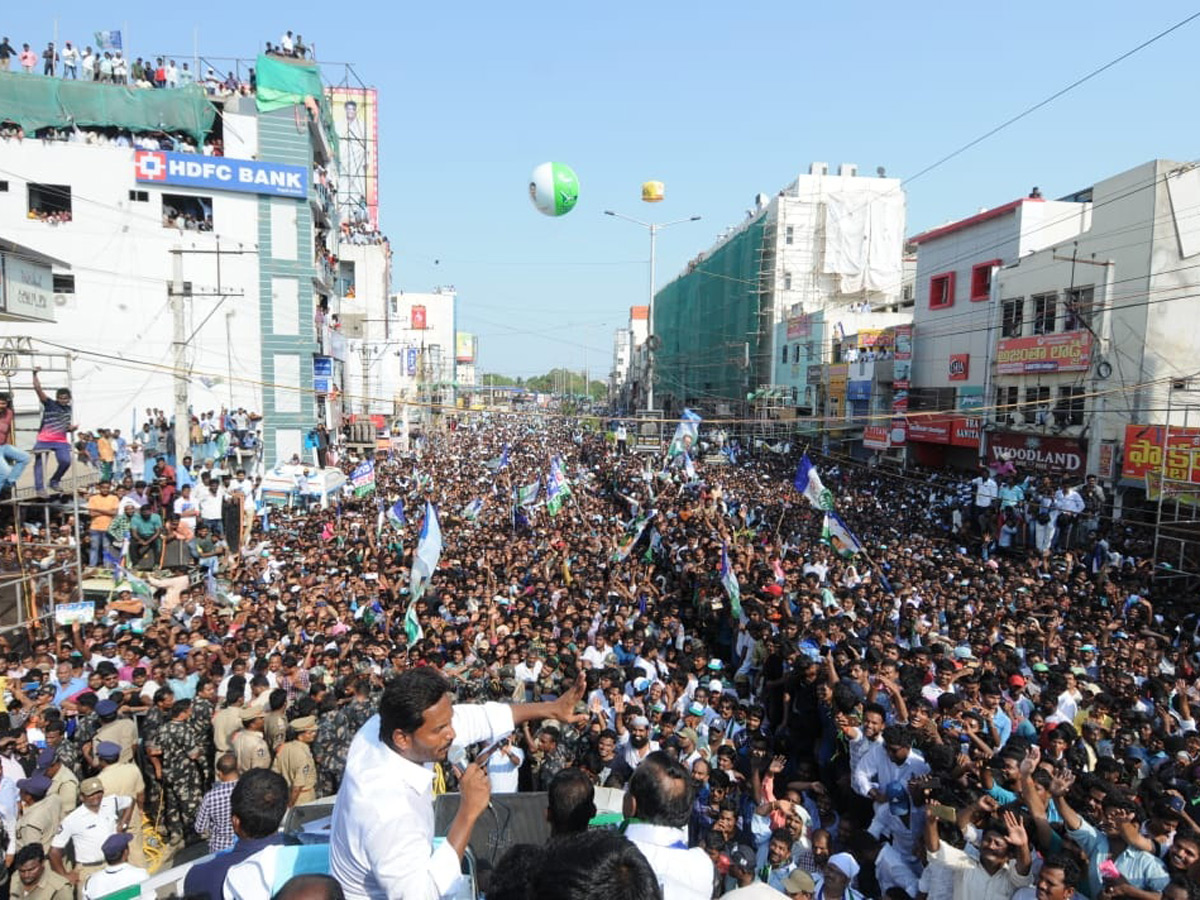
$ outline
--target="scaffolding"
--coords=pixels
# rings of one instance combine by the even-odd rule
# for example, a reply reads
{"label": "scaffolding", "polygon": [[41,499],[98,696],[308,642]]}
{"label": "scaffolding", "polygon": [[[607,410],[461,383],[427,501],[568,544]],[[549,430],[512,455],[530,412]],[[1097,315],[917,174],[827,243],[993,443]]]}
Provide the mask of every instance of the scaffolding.
{"label": "scaffolding", "polygon": [[1156,499],[1153,558],[1155,563],[1155,583],[1174,584],[1189,589],[1200,585],[1200,484],[1192,480],[1192,473],[1200,464],[1200,379],[1189,378],[1172,381],[1167,390],[1167,406],[1159,471],[1146,477],[1148,499]]}
{"label": "scaffolding", "polygon": [[[0,531],[4,536],[0,558],[0,631],[22,628],[36,621],[53,618],[59,604],[82,600],[83,567],[80,494],[99,481],[97,469],[76,459],[62,480],[59,500],[38,495],[32,470],[39,464],[52,472],[55,460],[53,451],[31,451],[31,461],[12,491],[0,504]],[[40,402],[31,381],[35,367],[44,373],[48,392],[71,385],[70,354],[35,351],[29,337],[9,336],[0,339],[0,380],[14,412],[14,442],[20,446],[33,446],[40,421]]]}

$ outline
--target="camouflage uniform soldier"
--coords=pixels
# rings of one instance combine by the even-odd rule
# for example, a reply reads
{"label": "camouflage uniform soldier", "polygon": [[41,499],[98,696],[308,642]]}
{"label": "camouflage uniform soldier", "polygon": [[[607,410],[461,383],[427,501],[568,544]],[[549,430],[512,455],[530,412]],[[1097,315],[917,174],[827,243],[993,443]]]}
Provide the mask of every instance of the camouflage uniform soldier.
{"label": "camouflage uniform soldier", "polygon": [[318,719],[317,734],[312,746],[313,754],[318,761],[318,796],[329,796],[337,793],[344,770],[345,757],[337,755],[336,750],[338,743],[338,728],[345,718],[340,709],[329,709],[321,714]]}
{"label": "camouflage uniform soldier", "polygon": [[147,752],[156,763],[155,768],[160,772],[163,792],[163,822],[168,840],[184,840],[190,832],[204,792],[199,764],[203,751],[196,743],[194,727],[189,720],[191,716],[191,700],[180,700],[172,708],[172,718],[158,732],[153,745],[147,747]]}

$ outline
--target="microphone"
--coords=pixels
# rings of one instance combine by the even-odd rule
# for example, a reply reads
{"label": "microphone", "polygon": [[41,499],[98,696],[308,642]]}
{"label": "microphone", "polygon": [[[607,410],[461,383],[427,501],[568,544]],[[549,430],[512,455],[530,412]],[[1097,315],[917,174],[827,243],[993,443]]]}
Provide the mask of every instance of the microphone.
{"label": "microphone", "polygon": [[465,749],[459,745],[452,745],[448,753],[447,761],[454,771],[457,778],[461,779],[468,764],[467,754]]}

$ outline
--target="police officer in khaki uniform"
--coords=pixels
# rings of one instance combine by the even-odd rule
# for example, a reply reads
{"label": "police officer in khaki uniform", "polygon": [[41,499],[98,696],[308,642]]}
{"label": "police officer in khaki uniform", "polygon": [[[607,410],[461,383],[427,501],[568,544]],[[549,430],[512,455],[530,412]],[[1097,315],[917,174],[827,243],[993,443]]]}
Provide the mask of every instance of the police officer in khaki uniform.
{"label": "police officer in khaki uniform", "polygon": [[35,774],[27,778],[17,781],[21,812],[16,823],[16,841],[18,847],[37,842],[47,852],[61,822],[61,803],[58,797],[50,794],[52,780],[44,774]]}
{"label": "police officer in khaki uniform", "polygon": [[130,820],[130,833],[134,836],[129,850],[129,861],[134,865],[140,866],[145,863],[142,831],[145,802],[145,781],[140,768],[135,762],[119,762],[120,747],[114,743],[105,741],[97,744],[97,756],[102,769],[96,776],[103,786],[107,796],[125,796],[133,799],[134,807]]}
{"label": "police officer in khaki uniform", "polygon": [[242,705],[244,701],[245,681],[241,676],[234,676],[230,681],[226,694],[227,702],[213,717],[213,738],[215,749],[214,764],[223,754],[232,750],[232,738],[241,726]]}
{"label": "police officer in khaki uniform", "polygon": [[21,847],[14,856],[14,872],[16,877],[12,879],[9,896],[14,900],[74,900],[75,890],[68,880],[54,871],[47,865],[45,852],[40,843],[35,842]]}
{"label": "police officer in khaki uniform", "polygon": [[84,756],[93,768],[97,765],[95,749],[97,744],[102,741],[108,741],[117,744],[120,748],[120,762],[133,762],[134,752],[138,739],[138,731],[136,723],[131,718],[118,716],[118,706],[113,700],[105,699],[96,703],[96,712],[102,723],[91,742],[84,746]]}
{"label": "police officer in khaki uniform", "polygon": [[294,737],[281,746],[271,768],[284,777],[290,789],[289,807],[316,799],[317,770],[310,746],[317,735],[317,719],[313,716],[306,716],[293,720],[288,729],[294,733]]}
{"label": "police officer in khaki uniform", "polygon": [[243,775],[255,768],[268,768],[272,765],[270,751],[263,735],[264,721],[264,712],[259,708],[252,706],[241,709],[242,728],[231,738],[232,750],[237,758],[239,775]]}
{"label": "police officer in khaki uniform", "polygon": [[48,746],[38,754],[37,763],[39,771],[51,779],[50,795],[58,797],[61,807],[61,813],[64,817],[70,813],[78,806],[79,790],[79,780],[75,773],[60,761],[54,748]]}

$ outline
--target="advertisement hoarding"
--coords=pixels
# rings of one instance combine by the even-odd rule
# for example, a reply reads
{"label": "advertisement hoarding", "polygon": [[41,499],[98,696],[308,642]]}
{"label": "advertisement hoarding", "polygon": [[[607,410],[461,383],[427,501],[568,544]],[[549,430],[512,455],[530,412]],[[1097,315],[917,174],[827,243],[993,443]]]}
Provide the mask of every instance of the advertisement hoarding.
{"label": "advertisement hoarding", "polygon": [[1000,374],[1023,374],[1086,371],[1090,365],[1092,342],[1091,333],[1084,331],[1074,331],[1065,333],[1003,339],[997,342],[996,371]]}
{"label": "advertisement hoarding", "polygon": [[456,332],[456,363],[471,363],[475,361],[475,335],[464,332]]}
{"label": "advertisement hoarding", "polygon": [[168,186],[178,186],[209,190],[243,192],[305,199],[308,191],[308,170],[302,166],[218,157],[207,157],[196,154],[165,151],[137,150],[135,154],[135,180],[140,183]]}
{"label": "advertisement hoarding", "polygon": [[413,305],[411,308],[410,321],[410,327],[414,330],[425,330],[427,327],[427,311],[425,305]]}
{"label": "advertisement hoarding", "polygon": [[[1148,475],[1164,475],[1168,481],[1182,481],[1200,484],[1200,428],[1188,428],[1172,426],[1169,433],[1169,449],[1167,429],[1163,426],[1127,425],[1125,432],[1125,453],[1120,476],[1126,479],[1142,480]],[[1166,455],[1164,472],[1164,450]]]}
{"label": "advertisement hoarding", "polygon": [[378,228],[378,220],[378,97],[376,89],[341,86],[327,90],[339,146],[337,169],[338,175],[338,208],[344,221],[353,222],[365,221]]}
{"label": "advertisement hoarding", "polygon": [[1078,440],[1010,432],[991,432],[988,436],[987,454],[989,462],[1011,461],[1019,471],[1033,471],[1065,475],[1072,478],[1082,479],[1086,469],[1086,442]]}

